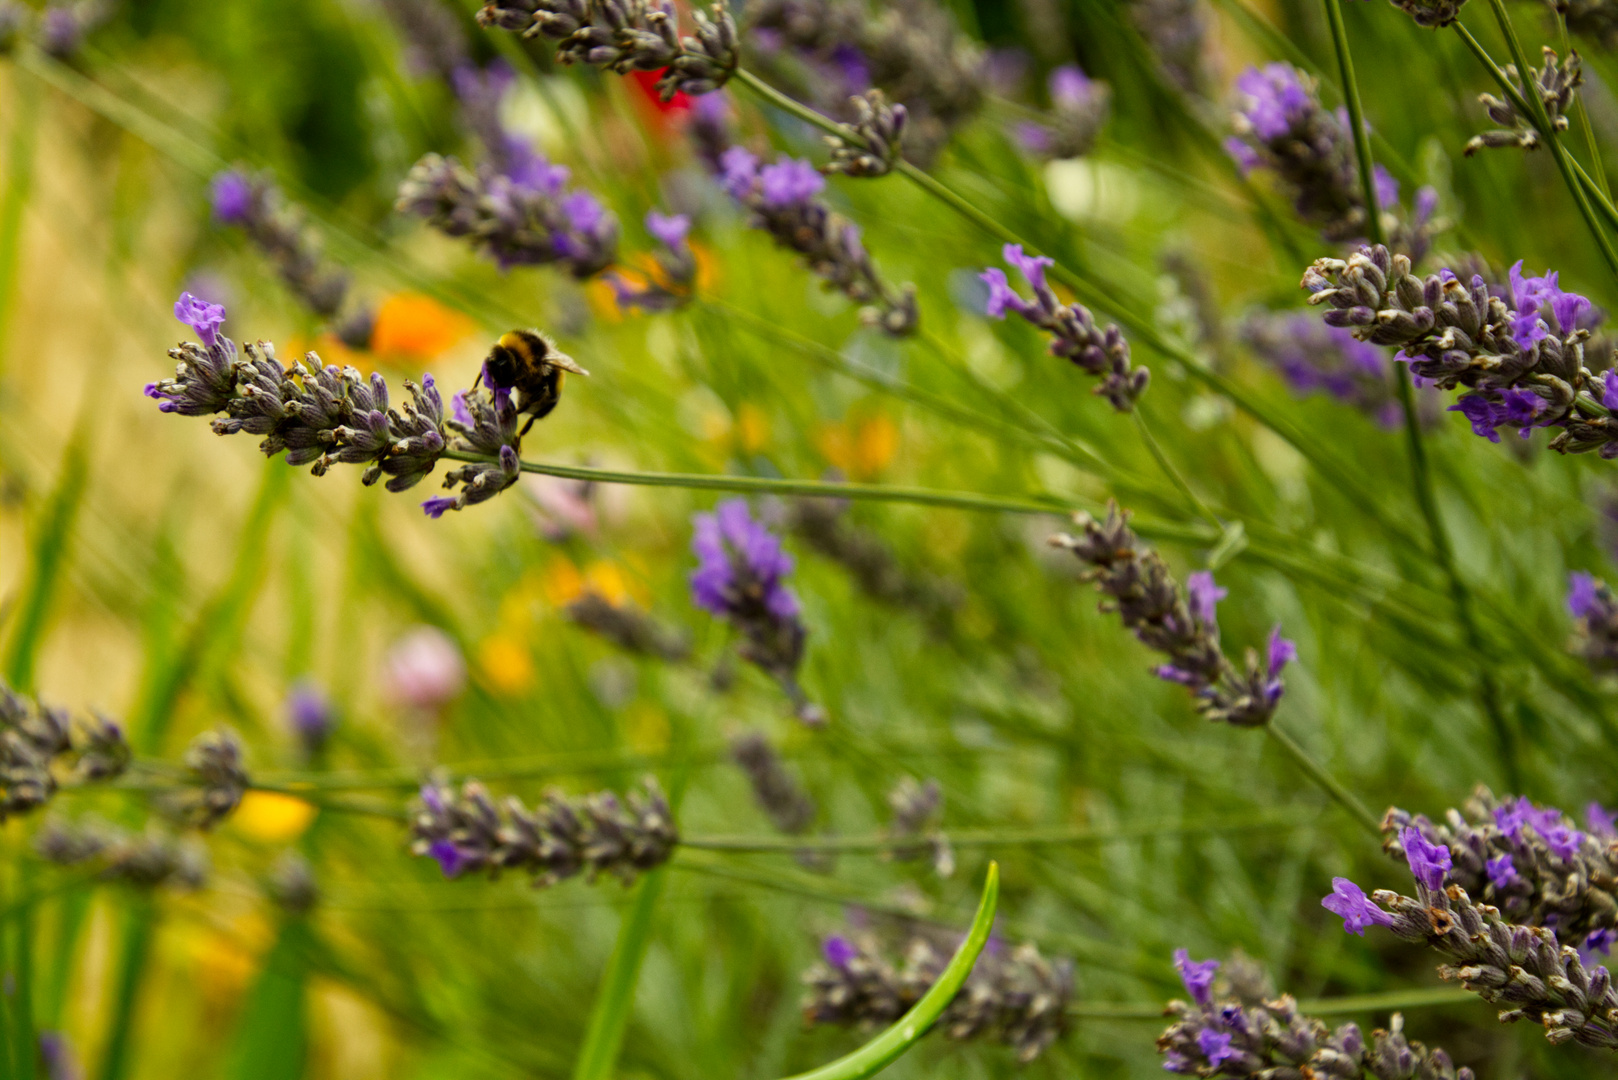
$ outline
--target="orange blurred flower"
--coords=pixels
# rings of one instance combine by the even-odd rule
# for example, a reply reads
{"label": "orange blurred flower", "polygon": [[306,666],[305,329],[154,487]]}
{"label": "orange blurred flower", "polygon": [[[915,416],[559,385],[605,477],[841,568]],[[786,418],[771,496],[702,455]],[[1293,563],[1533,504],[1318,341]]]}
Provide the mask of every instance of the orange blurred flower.
{"label": "orange blurred flower", "polygon": [[897,426],[886,415],[878,413],[856,424],[850,421],[823,424],[816,435],[816,446],[826,460],[851,479],[863,480],[877,476],[891,463],[898,446]]}
{"label": "orange blurred flower", "polygon": [[428,297],[414,294],[398,294],[385,299],[376,312],[370,344],[372,351],[380,356],[409,360],[431,360],[444,353],[470,334],[475,329],[471,320]]}

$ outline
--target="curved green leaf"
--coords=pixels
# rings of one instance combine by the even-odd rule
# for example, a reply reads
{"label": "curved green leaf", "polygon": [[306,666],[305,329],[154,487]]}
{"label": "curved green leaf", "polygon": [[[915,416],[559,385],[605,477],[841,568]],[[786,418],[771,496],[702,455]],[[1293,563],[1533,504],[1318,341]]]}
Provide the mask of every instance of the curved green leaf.
{"label": "curved green leaf", "polygon": [[990,862],[979,907],[967,936],[940,977],[921,999],[893,1025],[851,1054],[821,1067],[793,1077],[788,1080],[862,1080],[879,1072],[903,1054],[930,1029],[964,984],[989,936],[997,905],[999,883],[997,862]]}

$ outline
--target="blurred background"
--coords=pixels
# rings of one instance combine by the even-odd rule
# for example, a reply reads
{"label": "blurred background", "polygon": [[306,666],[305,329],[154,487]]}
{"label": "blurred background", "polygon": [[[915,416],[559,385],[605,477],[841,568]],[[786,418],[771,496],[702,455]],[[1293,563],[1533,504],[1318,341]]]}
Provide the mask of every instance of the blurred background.
{"label": "blurred background", "polygon": [[[632,893],[610,880],[533,890],[520,875],[450,879],[410,852],[404,813],[425,776],[480,777],[499,796],[623,789],[650,772],[671,792],[684,835],[777,837],[729,747],[761,734],[813,804],[806,837],[888,836],[896,784],[937,782],[955,865],[872,853],[681,849],[660,883],[616,1075],[681,1078],[786,1076],[849,1051],[864,1034],[803,1021],[800,978],[829,934],[923,922],[963,928],[991,856],[1004,874],[1000,936],[1073,963],[1072,1022],[1031,1064],[1008,1047],[930,1037],[889,1076],[1155,1076],[1156,1005],[1179,992],[1169,952],[1252,957],[1300,999],[1438,988],[1431,956],[1387,937],[1349,938],[1317,904],[1335,873],[1382,885],[1400,873],[1260,735],[1204,722],[1047,540],[1062,516],[755,497],[752,509],[784,536],[810,637],[800,682],[830,721],[811,729],[689,594],[691,514],[713,508],[712,492],[527,477],[495,501],[430,521],[417,505],[437,484],[392,496],[341,465],[319,479],[154,406],[141,385],[171,374],[181,289],[228,308],[225,334],[373,372],[466,388],[501,332],[540,326],[589,371],[525,440],[524,457],[558,465],[852,481],[1024,498],[1099,512],[1111,496],[1137,511],[1178,576],[1218,561],[1223,640],[1234,657],[1280,623],[1301,649],[1277,720],[1368,803],[1439,815],[1481,783],[1571,807],[1614,798],[1614,689],[1565,652],[1567,572],[1610,573],[1618,497],[1608,462],[1547,453],[1541,437],[1490,445],[1430,399],[1428,437],[1442,508],[1478,602],[1486,648],[1460,633],[1441,577],[1388,526],[1420,531],[1401,435],[1387,424],[1387,366],[1363,395],[1332,393],[1287,367],[1303,268],[1342,247],[1319,238],[1266,175],[1240,176],[1223,148],[1239,72],[1277,59],[1332,70],[1322,8],[1310,0],[931,0],[841,5],[925,56],[888,90],[914,106],[917,154],[991,215],[1085,273],[1330,454],[1383,508],[1379,522],[1272,431],[1138,340],[1134,358],[1154,375],[1142,408],[1172,462],[1242,535],[1217,547],[1131,425],[1026,324],[985,319],[979,270],[1000,263],[999,244],[900,179],[831,179],[825,198],[859,226],[885,280],[917,286],[922,333],[888,338],[757,230],[711,178],[692,142],[693,101],[659,102],[649,79],[557,66],[550,45],[480,28],[462,0],[90,0],[48,10],[14,6],[0,80],[0,640],[12,683],[54,704],[120,717],[140,762],[177,764],[191,737],[223,725],[240,735],[255,785],[229,820],[205,835],[160,824],[166,774],[157,765],[7,822],[0,896],[8,1034],[50,1032],[40,1057],[12,1046],[5,1076],[421,1078],[569,1075]],[[1494,87],[1460,41],[1377,4],[1344,5],[1379,159],[1405,188],[1438,192],[1434,266],[1472,254],[1499,271],[1521,257],[1609,309],[1616,293],[1546,154],[1460,151],[1487,122],[1475,96]],[[567,168],[621,223],[621,263],[654,279],[647,210],[688,213],[699,276],[690,302],[658,314],[623,306],[606,280],[495,263],[392,206],[402,178],[425,152],[481,161],[489,107],[455,73],[488,72],[498,128]],[[1612,1075],[1611,1063],[1466,1000],[1407,1010],[1407,1029],[1490,1077]],[[154,883],[103,880],[34,853],[47,821],[86,822],[180,843],[194,869]],[[739,4],[747,64],[781,89],[832,110],[863,76],[794,46],[791,4]],[[231,167],[278,189],[294,256],[217,214],[210,184]],[[737,141],[825,162],[820,133],[733,85],[723,97]],[[1601,140],[1618,135],[1612,53],[1588,39],[1584,99]],[[601,635],[598,601],[656,622],[664,647],[635,653]],[[1070,64],[1106,86],[1066,129],[1053,72]],[[1548,7],[1512,5],[1529,48],[1562,40]],[[1496,681],[1512,741],[1503,749],[1476,697],[1480,669]]]}

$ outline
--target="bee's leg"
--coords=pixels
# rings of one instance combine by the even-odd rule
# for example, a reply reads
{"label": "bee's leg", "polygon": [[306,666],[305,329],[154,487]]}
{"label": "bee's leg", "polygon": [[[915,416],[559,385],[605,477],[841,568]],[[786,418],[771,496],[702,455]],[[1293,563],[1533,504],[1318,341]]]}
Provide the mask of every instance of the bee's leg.
{"label": "bee's leg", "polygon": [[531,415],[519,433],[519,438],[526,436],[528,432],[534,424],[540,417],[536,415]]}
{"label": "bee's leg", "polygon": [[472,389],[475,390],[480,386],[484,371],[484,366],[480,365],[479,371],[472,385]]}

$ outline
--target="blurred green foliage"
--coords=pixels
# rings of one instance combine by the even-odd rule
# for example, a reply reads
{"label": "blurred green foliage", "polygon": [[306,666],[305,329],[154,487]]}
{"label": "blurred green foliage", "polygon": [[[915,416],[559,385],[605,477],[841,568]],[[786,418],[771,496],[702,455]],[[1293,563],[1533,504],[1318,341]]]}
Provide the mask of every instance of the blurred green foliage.
{"label": "blurred green foliage", "polygon": [[[886,277],[919,285],[925,334],[903,345],[879,336],[733,212],[636,84],[550,65],[543,48],[494,39],[455,9],[476,56],[515,61],[525,122],[623,222],[626,252],[646,250],[642,214],[678,199],[696,208],[705,276],[699,301],[673,315],[623,316],[603,291],[540,268],[502,272],[390,210],[398,179],[422,152],[477,153],[442,82],[413,73],[383,8],[356,0],[145,0],[123,5],[67,64],[25,49],[0,62],[0,441],[6,673],[49,699],[124,716],[142,754],[174,761],[195,732],[224,723],[245,736],[253,778],[299,796],[259,792],[208,842],[215,874],[201,893],[143,895],[46,866],[29,853],[33,818],[6,824],[3,1077],[32,1075],[31,1030],[61,1030],[90,1077],[499,1077],[572,1074],[625,919],[645,934],[616,1066],[588,1076],[776,1077],[842,1056],[864,1036],[802,1026],[797,977],[850,907],[906,911],[964,927],[990,856],[1002,867],[1001,934],[1077,961],[1080,1006],[1149,1005],[1178,992],[1168,953],[1249,953],[1300,999],[1431,988],[1434,959],[1384,937],[1346,938],[1317,904],[1334,873],[1381,886],[1404,873],[1259,734],[1204,725],[1046,540],[1060,519],[857,501],[846,519],[880,537],[907,571],[951,583],[962,603],[941,617],[874,601],[841,566],[789,538],[811,638],[804,685],[833,717],[825,731],[802,730],[764,677],[725,661],[726,631],[687,599],[689,515],[714,497],[662,487],[600,490],[597,528],[550,543],[536,527],[539,486],[437,522],[340,469],[317,481],[154,409],[137,388],[168,371],[172,297],[199,273],[224,282],[232,335],[414,377],[428,361],[445,386],[467,386],[491,340],[512,326],[546,326],[591,373],[526,443],[527,457],[562,464],[813,479],[835,468],[859,481],[1045,500],[1096,511],[1113,495],[1132,508],[1181,574],[1203,565],[1216,538],[1154,463],[1140,437],[1026,326],[982,319],[972,274],[998,262],[998,244],[900,180],[833,182],[829,198],[858,224]],[[1092,156],[1043,168],[1007,136],[1018,108],[997,100],[949,146],[935,170],[994,217],[1114,293],[1320,447],[1382,508],[1386,529],[1274,433],[1138,342],[1155,378],[1142,409],[1179,472],[1248,542],[1220,571],[1226,648],[1258,645],[1276,621],[1301,645],[1278,722],[1368,804],[1439,813],[1508,773],[1475,694],[1480,668],[1496,674],[1526,794],[1567,807],[1612,799],[1618,699],[1564,652],[1567,571],[1611,572],[1611,464],[1476,439],[1452,416],[1429,438],[1441,509],[1476,597],[1487,656],[1468,648],[1428,550],[1400,438],[1329,398],[1296,399],[1231,333],[1249,307],[1297,308],[1302,267],[1327,249],[1263,180],[1240,181],[1221,150],[1229,81],[1246,63],[1285,58],[1333,71],[1322,11],[1313,0],[1214,0],[1211,97],[1185,97],[1160,77],[1125,7],[1110,1],[978,3],[955,14],[992,47],[1027,49],[1038,71],[1071,60],[1113,85],[1113,119]],[[852,852],[818,874],[779,854],[682,850],[653,891],[572,882],[539,893],[514,880],[447,880],[408,853],[400,817],[417,782],[437,765],[531,801],[546,787],[623,789],[644,771],[685,776],[679,824],[691,837],[768,833],[724,739],[749,728],[769,733],[820,806],[817,836],[872,836],[887,823],[886,793],[902,775],[942,781],[947,831],[1091,828],[1083,842],[962,844],[955,876]],[[1378,158],[1400,181],[1441,191],[1442,251],[1559,268],[1564,283],[1611,309],[1618,295],[1546,154],[1458,154],[1484,120],[1474,95],[1493,86],[1460,42],[1373,3],[1344,8]],[[233,161],[273,173],[368,300],[422,294],[476,328],[430,357],[343,352],[241,238],[208,222],[207,179]],[[900,1077],[1155,1076],[1153,1021],[1082,1019],[1043,1059],[1019,1069],[1006,1049],[930,1038],[888,1072]],[[1612,1075],[1608,1061],[1495,1020],[1473,1001],[1411,1011],[1408,1029],[1491,1078]],[[436,715],[410,711],[384,692],[386,650],[417,623],[440,627],[467,659],[466,691]],[[565,619],[561,607],[585,585],[622,594],[695,640],[689,665],[629,657]],[[281,713],[287,686],[306,676],[328,689],[340,719],[329,748],[303,761]],[[48,815],[98,815],[138,831],[152,812],[144,787],[61,794]],[[307,917],[281,913],[262,885],[289,846],[312,864],[322,899]],[[747,140],[820,155],[815,131],[733,91]],[[1589,44],[1587,104],[1604,143],[1618,133],[1611,54]],[[1530,45],[1560,41],[1541,5],[1513,9]],[[1219,327],[1198,327],[1191,292],[1205,287]],[[1474,32],[1501,57],[1492,26],[1468,13]]]}

